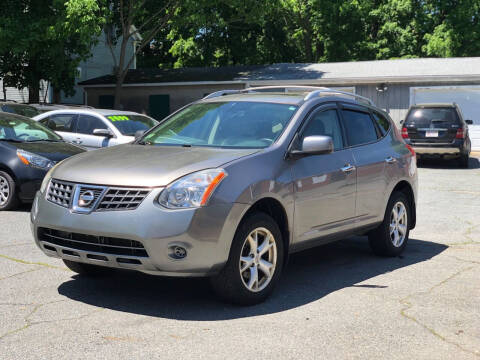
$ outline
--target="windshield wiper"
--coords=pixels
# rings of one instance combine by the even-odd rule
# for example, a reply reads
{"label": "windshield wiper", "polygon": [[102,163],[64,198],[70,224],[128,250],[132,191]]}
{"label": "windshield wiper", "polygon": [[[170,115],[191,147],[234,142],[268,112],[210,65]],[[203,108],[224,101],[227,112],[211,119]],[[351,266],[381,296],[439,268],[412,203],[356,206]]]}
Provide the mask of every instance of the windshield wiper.
{"label": "windshield wiper", "polygon": [[1,139],[0,140],[1,141],[5,141],[17,143],[23,143],[26,141],[14,139],[3,138]]}
{"label": "windshield wiper", "polygon": [[52,139],[37,139],[33,140],[29,140],[25,141],[28,143],[35,142],[64,142],[64,140],[56,139],[58,140]]}

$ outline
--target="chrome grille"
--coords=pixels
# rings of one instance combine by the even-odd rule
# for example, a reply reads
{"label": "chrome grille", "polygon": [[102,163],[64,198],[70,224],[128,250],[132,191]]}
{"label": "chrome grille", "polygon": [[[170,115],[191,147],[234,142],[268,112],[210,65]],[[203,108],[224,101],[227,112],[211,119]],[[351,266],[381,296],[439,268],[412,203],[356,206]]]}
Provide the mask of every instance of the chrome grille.
{"label": "chrome grille", "polygon": [[60,181],[52,179],[49,186],[46,197],[48,201],[50,201],[58,205],[69,208],[71,202],[73,190],[73,184]]}
{"label": "chrome grille", "polygon": [[97,210],[101,211],[110,210],[131,210],[136,209],[149,193],[150,190],[140,189],[109,188],[100,202]]}
{"label": "chrome grille", "polygon": [[[140,188],[132,188],[110,187],[104,186],[79,184],[61,181],[52,178],[46,195],[46,199],[56,204],[67,208],[71,208],[74,212],[85,213],[89,213],[93,211],[128,210],[135,210],[147,196],[152,189]],[[82,203],[82,196],[87,192],[92,192],[88,194],[90,198],[88,203]],[[91,198],[93,193],[93,200]]]}

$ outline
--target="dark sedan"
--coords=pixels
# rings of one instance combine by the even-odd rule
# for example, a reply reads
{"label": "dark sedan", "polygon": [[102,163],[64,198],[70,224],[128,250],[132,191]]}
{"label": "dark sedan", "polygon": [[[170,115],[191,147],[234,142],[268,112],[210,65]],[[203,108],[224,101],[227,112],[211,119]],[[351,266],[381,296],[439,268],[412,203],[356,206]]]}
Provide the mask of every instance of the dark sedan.
{"label": "dark sedan", "polygon": [[14,208],[21,202],[31,202],[40,186],[45,175],[56,163],[68,157],[85,151],[83,148],[64,142],[61,137],[42,125],[24,116],[0,112],[0,211]]}

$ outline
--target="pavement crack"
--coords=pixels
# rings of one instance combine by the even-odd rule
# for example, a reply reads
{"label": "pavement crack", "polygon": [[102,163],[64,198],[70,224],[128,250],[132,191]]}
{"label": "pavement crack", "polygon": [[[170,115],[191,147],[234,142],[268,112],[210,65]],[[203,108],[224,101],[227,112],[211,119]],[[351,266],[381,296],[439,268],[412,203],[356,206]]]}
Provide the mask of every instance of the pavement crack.
{"label": "pavement crack", "polygon": [[7,279],[21,275],[32,272],[40,270],[42,270],[42,268],[35,268],[37,269],[32,269],[25,271],[17,273],[4,277],[0,278],[0,281],[3,280]]}
{"label": "pavement crack", "polygon": [[467,268],[462,269],[456,272],[445,279],[434,285],[430,289],[410,294],[404,298],[400,300],[400,303],[405,306],[400,311],[401,316],[413,322],[422,327],[439,339],[447,343],[455,346],[461,350],[467,352],[476,356],[480,358],[480,354],[479,353],[466,348],[459,344],[447,338],[439,333],[433,328],[425,324],[415,317],[411,315],[407,314],[407,311],[413,307],[413,303],[407,300],[412,297],[418,295],[423,295],[431,293],[433,291],[459,275],[476,267],[475,265]]}
{"label": "pavement crack", "polygon": [[6,255],[0,254],[0,258],[6,259],[12,261],[23,264],[30,265],[37,265],[50,268],[58,269],[66,271],[70,271],[67,268],[61,267],[40,262],[32,262],[21,259],[14,258]]}
{"label": "pavement crack", "polygon": [[480,261],[470,260],[465,259],[457,257],[458,256],[453,255],[449,255],[449,257],[461,262],[467,263],[476,264],[480,265]]}
{"label": "pavement crack", "polygon": [[[61,299],[63,300],[58,300],[40,304],[24,304],[26,305],[35,306],[23,319],[25,323],[23,326],[0,335],[0,341],[6,337],[20,332],[25,330],[35,325],[47,323],[53,323],[63,321],[81,320],[89,316],[99,312],[105,310],[105,308],[98,308],[85,314],[79,316],[75,316],[70,318],[57,319],[53,320],[46,320],[34,321],[30,319],[41,307],[51,304],[67,301],[66,299]],[[7,303],[8,306],[12,304]],[[17,305],[16,303],[12,305]]]}

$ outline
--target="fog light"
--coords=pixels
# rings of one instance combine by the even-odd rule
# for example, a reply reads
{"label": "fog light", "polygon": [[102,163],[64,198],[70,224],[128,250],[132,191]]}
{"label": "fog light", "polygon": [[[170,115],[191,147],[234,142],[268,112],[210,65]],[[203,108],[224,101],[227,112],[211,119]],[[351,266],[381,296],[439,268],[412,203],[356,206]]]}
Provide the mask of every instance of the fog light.
{"label": "fog light", "polygon": [[178,260],[184,259],[187,255],[187,250],[185,247],[177,245],[173,245],[169,247],[169,257],[173,259]]}

